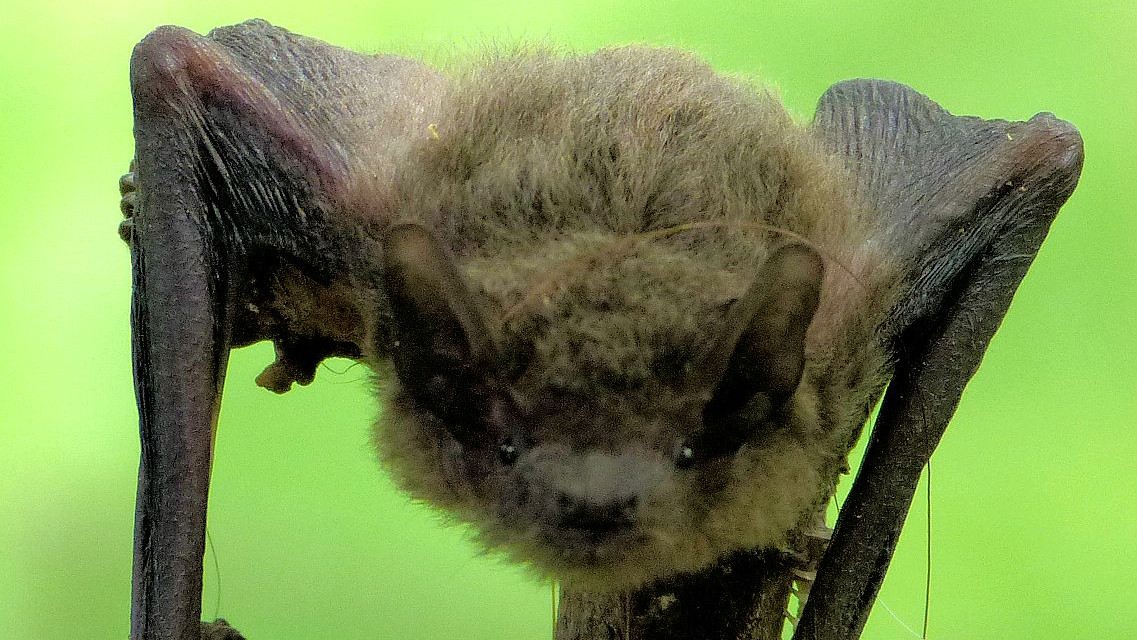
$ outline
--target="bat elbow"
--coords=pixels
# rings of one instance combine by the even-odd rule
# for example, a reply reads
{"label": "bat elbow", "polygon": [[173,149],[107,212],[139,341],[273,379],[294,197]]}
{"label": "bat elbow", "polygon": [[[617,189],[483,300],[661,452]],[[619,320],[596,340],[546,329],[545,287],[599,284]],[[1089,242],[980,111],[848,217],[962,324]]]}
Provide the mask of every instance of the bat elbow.
{"label": "bat elbow", "polygon": [[165,25],[154,30],[135,46],[131,58],[130,69],[131,83],[137,94],[140,89],[150,88],[154,91],[169,90],[188,65],[189,54],[202,38],[188,30],[177,26]]}

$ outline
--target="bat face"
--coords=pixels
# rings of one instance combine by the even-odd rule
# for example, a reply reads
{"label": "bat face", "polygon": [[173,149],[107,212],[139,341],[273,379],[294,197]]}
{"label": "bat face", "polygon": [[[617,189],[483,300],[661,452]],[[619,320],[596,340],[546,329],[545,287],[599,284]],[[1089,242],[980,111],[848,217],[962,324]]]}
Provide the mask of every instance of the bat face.
{"label": "bat face", "polygon": [[710,415],[707,396],[696,389],[651,382],[601,396],[493,379],[457,393],[466,396],[450,409],[461,411],[462,417],[440,417],[436,402],[416,399],[414,390],[396,386],[387,393],[383,420],[377,430],[378,450],[407,491],[477,526],[481,542],[556,578],[597,587],[623,587],[676,571],[694,569],[733,549],[779,544],[816,499],[822,460],[801,440],[808,411],[792,398],[776,405],[760,390],[729,415]]}
{"label": "bat face", "polygon": [[[479,540],[548,576],[598,589],[627,587],[670,573],[698,568],[731,550],[778,545],[818,500],[831,446],[819,435],[815,385],[802,382],[806,329],[817,305],[823,270],[820,258],[803,244],[780,247],[756,270],[753,283],[738,298],[705,305],[689,282],[657,282],[650,295],[627,282],[648,277],[639,258],[666,250],[651,246],[606,269],[583,273],[565,295],[502,324],[497,304],[471,289],[425,228],[406,224],[388,234],[385,271],[397,322],[396,383],[385,385],[383,418],[377,429],[377,450],[407,491],[477,526]],[[652,308],[653,323],[628,297]]]}

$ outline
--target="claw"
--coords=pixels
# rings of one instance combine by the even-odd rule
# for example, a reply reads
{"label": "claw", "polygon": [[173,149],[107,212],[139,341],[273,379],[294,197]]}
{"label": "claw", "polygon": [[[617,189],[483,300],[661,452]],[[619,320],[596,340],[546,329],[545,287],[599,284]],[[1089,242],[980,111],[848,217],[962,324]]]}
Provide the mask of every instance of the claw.
{"label": "claw", "polygon": [[132,219],[135,213],[138,199],[137,186],[134,170],[135,163],[132,159],[130,166],[130,171],[122,176],[119,181],[120,201],[120,210],[124,218],[118,227],[118,236],[129,245],[132,240],[134,226]]}
{"label": "claw", "polygon": [[133,161],[131,164],[131,170],[120,177],[119,186],[120,195],[124,196],[137,190],[135,174],[133,170]]}
{"label": "claw", "polygon": [[816,540],[828,542],[832,539],[833,532],[834,530],[824,525],[820,525],[806,531],[802,534],[808,538]]}
{"label": "claw", "polygon": [[794,576],[795,580],[813,582],[816,578],[817,572],[814,570],[804,570],[795,568],[792,572]]}
{"label": "claw", "polygon": [[792,568],[793,583],[792,590],[798,601],[798,607],[796,616],[787,611],[785,615],[795,629],[801,613],[804,609],[817,576],[817,569],[832,537],[833,530],[825,524],[823,513],[819,512],[811,527],[800,532],[801,536],[797,542],[797,548],[789,556],[799,565]]}
{"label": "claw", "polygon": [[133,220],[127,219],[119,223],[118,230],[118,234],[121,240],[130,245],[132,241],[134,228]]}
{"label": "claw", "polygon": [[123,217],[128,219],[133,217],[137,201],[137,192],[130,192],[123,195],[120,201],[120,209],[123,215]]}

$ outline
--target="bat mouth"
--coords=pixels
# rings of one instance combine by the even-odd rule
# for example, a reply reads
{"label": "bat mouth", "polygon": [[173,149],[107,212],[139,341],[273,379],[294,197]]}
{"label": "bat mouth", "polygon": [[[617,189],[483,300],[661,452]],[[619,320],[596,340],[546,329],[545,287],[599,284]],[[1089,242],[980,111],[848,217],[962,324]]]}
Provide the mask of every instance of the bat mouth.
{"label": "bat mouth", "polygon": [[611,565],[623,561],[630,553],[646,544],[649,537],[630,523],[606,522],[583,526],[578,524],[545,528],[542,532],[542,541],[564,560],[576,565],[593,566]]}
{"label": "bat mouth", "polygon": [[638,498],[633,496],[603,501],[583,499],[565,494],[559,497],[555,514],[550,520],[546,532],[546,537],[558,540],[574,549],[599,550],[628,544],[635,540],[637,532],[637,516]]}

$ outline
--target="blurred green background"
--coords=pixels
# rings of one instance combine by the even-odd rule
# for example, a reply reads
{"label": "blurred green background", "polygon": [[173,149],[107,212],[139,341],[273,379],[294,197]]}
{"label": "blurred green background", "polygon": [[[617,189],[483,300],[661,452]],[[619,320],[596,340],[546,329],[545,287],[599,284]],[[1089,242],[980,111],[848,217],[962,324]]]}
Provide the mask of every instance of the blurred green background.
{"label": "blurred green background", "polygon": [[[909,1],[667,2],[588,0],[543,4],[493,1],[323,2],[219,0],[8,3],[0,20],[0,349],[0,639],[126,638],[128,625],[130,558],[137,447],[128,340],[129,259],[115,232],[118,218],[116,182],[133,153],[127,62],[132,45],[158,24],[175,23],[200,31],[258,16],[299,32],[357,49],[441,55],[489,40],[543,38],[581,48],[634,41],[676,45],[697,51],[722,70],[759,75],[780,88],[791,108],[806,118],[827,85],[848,77],[881,77],[909,83],[956,113],[1021,120],[1046,109],[1080,126],[1088,154],[1081,185],[1058,220],[934,460],[931,638],[1137,638],[1137,554],[1133,540],[1137,522],[1137,341],[1131,333],[1137,308],[1137,194],[1134,114],[1137,110],[1137,4],[1133,0],[1085,3],[1028,0],[919,4]],[[551,632],[550,588],[479,552],[429,510],[408,503],[377,470],[366,442],[375,410],[360,369],[333,361],[313,385],[278,398],[253,386],[253,378],[272,357],[263,344],[234,354],[222,416],[210,528],[216,559],[207,556],[205,616],[226,616],[255,640],[339,638],[451,639],[548,638]],[[904,639],[920,628],[924,601],[926,501],[919,497],[865,638]]]}

